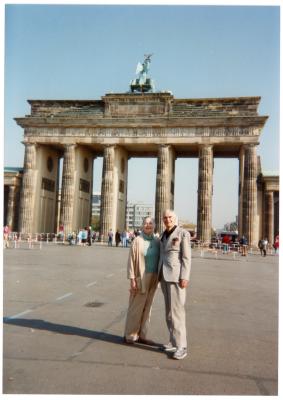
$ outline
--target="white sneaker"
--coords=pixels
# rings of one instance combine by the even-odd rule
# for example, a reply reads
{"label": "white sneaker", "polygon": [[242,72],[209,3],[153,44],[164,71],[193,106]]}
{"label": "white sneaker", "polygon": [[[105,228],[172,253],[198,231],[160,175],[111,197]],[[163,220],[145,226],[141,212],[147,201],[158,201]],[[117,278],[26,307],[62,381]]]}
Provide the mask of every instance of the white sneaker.
{"label": "white sneaker", "polygon": [[165,345],[163,345],[163,349],[165,352],[172,353],[177,351],[177,347],[172,345],[171,341],[170,343],[169,343]]}
{"label": "white sneaker", "polygon": [[173,355],[173,358],[179,360],[180,360],[186,357],[187,355],[187,349],[185,348],[178,348]]}

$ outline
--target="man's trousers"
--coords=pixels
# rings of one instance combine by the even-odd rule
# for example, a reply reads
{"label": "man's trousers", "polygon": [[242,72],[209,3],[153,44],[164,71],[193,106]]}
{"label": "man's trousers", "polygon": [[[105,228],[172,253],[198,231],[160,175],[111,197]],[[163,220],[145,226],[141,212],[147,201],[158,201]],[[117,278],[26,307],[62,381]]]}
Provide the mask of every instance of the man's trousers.
{"label": "man's trousers", "polygon": [[187,348],[186,327],[186,316],[185,312],[186,292],[186,288],[180,288],[179,284],[174,282],[166,282],[162,276],[161,283],[161,288],[164,296],[165,304],[165,315],[166,321],[170,336],[170,341],[172,345],[178,348]]}

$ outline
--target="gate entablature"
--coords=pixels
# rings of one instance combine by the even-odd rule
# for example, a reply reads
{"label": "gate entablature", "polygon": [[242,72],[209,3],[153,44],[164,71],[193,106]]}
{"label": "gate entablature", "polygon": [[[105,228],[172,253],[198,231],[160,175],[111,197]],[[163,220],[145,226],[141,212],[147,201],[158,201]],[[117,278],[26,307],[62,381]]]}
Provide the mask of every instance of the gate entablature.
{"label": "gate entablature", "polygon": [[165,128],[180,127],[214,127],[261,128],[267,117],[259,116],[257,110],[261,97],[247,97],[200,99],[175,99],[170,93],[148,93],[144,94],[107,94],[100,100],[28,100],[31,107],[31,114],[23,118],[16,118],[17,123],[23,127],[61,126],[66,128],[71,125],[85,127],[120,127],[124,128],[139,127],[161,127]]}
{"label": "gate entablature", "polygon": [[156,154],[156,144],[169,143],[175,146],[176,156],[197,156],[198,144],[209,143],[215,145],[215,155],[225,156],[225,147],[228,156],[237,156],[242,143],[258,143],[260,132],[267,118],[266,116],[259,116],[257,112],[260,97],[252,97],[212,99],[176,99],[169,93],[149,93],[145,94],[107,94],[100,100],[29,100],[31,107],[31,114],[23,118],[16,118],[17,123],[25,129],[25,142],[33,142],[48,144],[57,142],[58,146],[74,142],[89,145],[94,145],[98,151],[103,152],[104,145],[113,144],[119,144],[138,154],[139,150],[136,145],[142,149],[141,153],[145,154],[143,147],[146,147],[151,155]]}

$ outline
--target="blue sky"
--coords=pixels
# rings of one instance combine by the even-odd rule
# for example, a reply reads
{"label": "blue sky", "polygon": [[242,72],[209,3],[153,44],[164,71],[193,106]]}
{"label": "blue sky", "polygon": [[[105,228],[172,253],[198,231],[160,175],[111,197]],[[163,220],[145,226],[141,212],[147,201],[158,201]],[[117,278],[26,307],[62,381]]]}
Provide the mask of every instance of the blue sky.
{"label": "blue sky", "polygon": [[[160,5],[156,6],[102,5],[17,5],[6,4],[5,23],[4,162],[4,166],[22,166],[24,156],[23,131],[12,118],[30,114],[27,99],[98,99],[107,92],[128,92],[130,80],[134,78],[137,61],[143,61],[144,53],[153,53],[150,74],[155,81],[157,90],[170,90],[176,98],[193,98],[255,96],[262,96],[259,111],[260,115],[269,115],[268,121],[262,132],[258,152],[261,157],[263,171],[279,171],[279,50],[280,28],[279,24],[280,10],[279,6],[222,6]],[[220,228],[226,222],[234,220],[237,213],[238,161],[234,159],[215,159],[213,209],[213,227]],[[196,222],[198,159],[177,159],[176,166],[175,211],[184,219]],[[154,203],[156,160],[130,159],[129,164],[129,200]],[[100,190],[101,172],[101,158],[94,162],[94,190]],[[134,178],[139,174],[139,182]]]}

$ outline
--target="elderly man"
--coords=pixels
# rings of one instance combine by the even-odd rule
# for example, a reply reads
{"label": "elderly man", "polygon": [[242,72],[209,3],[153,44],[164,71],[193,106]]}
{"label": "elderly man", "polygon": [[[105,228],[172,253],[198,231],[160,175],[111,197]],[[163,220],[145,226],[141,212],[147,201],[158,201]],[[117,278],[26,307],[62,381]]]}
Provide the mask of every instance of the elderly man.
{"label": "elderly man", "polygon": [[166,210],[163,214],[163,221],[166,229],[161,236],[160,241],[160,257],[158,269],[161,286],[165,301],[166,321],[170,336],[170,343],[164,346],[164,352],[174,353],[173,358],[179,360],[185,358],[187,354],[186,319],[185,311],[186,291],[189,281],[191,266],[191,255],[190,236],[189,232],[182,228],[177,226],[176,221],[176,214],[171,210]]}

